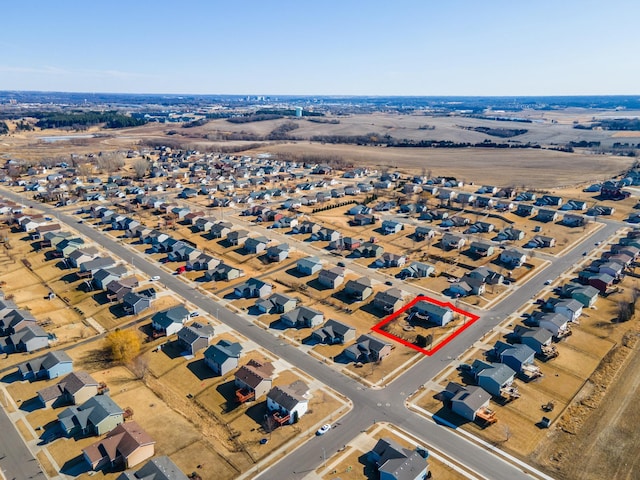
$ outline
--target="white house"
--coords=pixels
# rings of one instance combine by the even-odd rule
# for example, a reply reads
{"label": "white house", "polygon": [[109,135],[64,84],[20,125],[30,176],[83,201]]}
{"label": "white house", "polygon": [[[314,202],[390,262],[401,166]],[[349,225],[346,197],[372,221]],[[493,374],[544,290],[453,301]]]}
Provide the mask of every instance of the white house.
{"label": "white house", "polygon": [[309,387],[303,382],[298,380],[289,385],[273,387],[267,394],[267,409],[272,414],[274,419],[280,424],[293,424],[307,412],[308,408]]}

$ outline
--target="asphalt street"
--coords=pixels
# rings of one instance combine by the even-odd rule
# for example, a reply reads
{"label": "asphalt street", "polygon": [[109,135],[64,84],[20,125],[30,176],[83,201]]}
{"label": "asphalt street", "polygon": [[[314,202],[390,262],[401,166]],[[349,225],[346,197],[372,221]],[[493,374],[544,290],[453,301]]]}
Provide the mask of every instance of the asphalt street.
{"label": "asphalt street", "polygon": [[0,409],[0,467],[6,480],[25,480],[29,479],[40,480],[45,480],[47,478],[40,468],[38,463],[18,432],[8,416],[4,408]]}
{"label": "asphalt street", "polygon": [[[514,288],[512,293],[451,342],[447,347],[430,357],[425,357],[385,388],[378,390],[366,388],[289,344],[283,342],[242,316],[230,311],[176,276],[170,274],[155,264],[85,224],[78,224],[77,219],[50,206],[26,200],[18,194],[6,191],[5,196],[18,202],[25,203],[56,216],[61,223],[66,223],[125,261],[132,260],[136,268],[150,276],[158,275],[168,288],[253,341],[331,387],[351,400],[354,406],[351,412],[339,420],[340,425],[323,436],[315,438],[301,445],[294,455],[290,455],[259,476],[264,479],[281,478],[301,478],[323,463],[323,447],[327,455],[332,454],[356,435],[377,421],[389,422],[424,440],[438,450],[463,461],[465,465],[484,477],[499,480],[531,478],[527,473],[509,463],[503,461],[485,449],[467,440],[449,428],[438,425],[407,410],[404,403],[405,399],[440,372],[447,362],[465,352],[474,342],[539,293],[546,279],[554,279],[581,260],[583,251],[593,249],[594,242],[606,240],[619,227],[612,223],[606,225],[542,271],[528,280],[526,284]],[[10,443],[22,443],[16,431],[16,440]],[[9,471],[8,467],[0,459],[0,464]]]}

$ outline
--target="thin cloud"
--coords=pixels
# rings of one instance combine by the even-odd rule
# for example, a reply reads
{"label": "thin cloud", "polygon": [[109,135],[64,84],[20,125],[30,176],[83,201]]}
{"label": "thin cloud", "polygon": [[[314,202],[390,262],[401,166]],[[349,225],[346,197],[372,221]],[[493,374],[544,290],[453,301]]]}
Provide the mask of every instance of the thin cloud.
{"label": "thin cloud", "polygon": [[77,70],[71,70],[53,66],[26,67],[5,65],[0,65],[0,72],[5,73],[32,74],[83,77],[91,77],[95,78],[106,77],[122,79],[145,78],[153,77],[151,75],[134,72],[129,72],[117,70],[87,70],[83,69]]}

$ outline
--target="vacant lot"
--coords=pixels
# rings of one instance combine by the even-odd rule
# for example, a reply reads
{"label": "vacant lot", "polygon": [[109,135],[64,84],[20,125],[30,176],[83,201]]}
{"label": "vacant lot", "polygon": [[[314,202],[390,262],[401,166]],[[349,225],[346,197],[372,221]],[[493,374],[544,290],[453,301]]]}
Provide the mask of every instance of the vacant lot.
{"label": "vacant lot", "polygon": [[448,149],[392,148],[343,145],[326,145],[303,143],[289,143],[270,146],[259,151],[274,153],[284,152],[300,155],[336,155],[341,156],[357,165],[368,165],[379,169],[392,167],[409,172],[419,173],[423,170],[431,171],[433,175],[449,175],[468,181],[482,184],[524,186],[531,188],[550,188],[566,185],[581,184],[588,180],[603,180],[618,174],[632,165],[633,161],[622,157],[611,157],[572,153],[565,153],[546,150],[520,150]]}

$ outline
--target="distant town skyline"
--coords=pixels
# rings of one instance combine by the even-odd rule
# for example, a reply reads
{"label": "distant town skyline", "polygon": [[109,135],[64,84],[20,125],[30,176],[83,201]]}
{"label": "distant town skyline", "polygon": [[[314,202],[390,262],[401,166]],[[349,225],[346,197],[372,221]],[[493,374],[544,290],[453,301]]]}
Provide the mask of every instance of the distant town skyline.
{"label": "distant town skyline", "polygon": [[484,2],[469,0],[431,2],[422,0],[315,2],[241,0],[232,2],[186,0],[179,3],[162,0],[93,2],[37,0],[26,5],[14,1],[3,6],[3,20],[0,32],[0,90],[182,94],[438,96],[629,95],[639,93],[640,62],[636,60],[636,25],[640,4],[632,0],[577,0],[522,2],[499,0]]}

